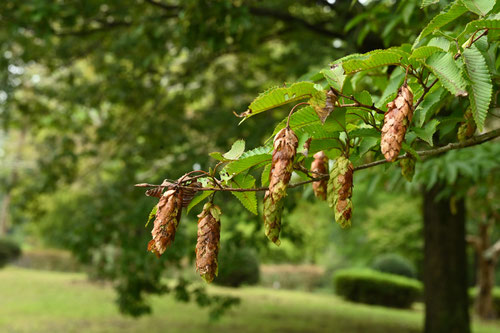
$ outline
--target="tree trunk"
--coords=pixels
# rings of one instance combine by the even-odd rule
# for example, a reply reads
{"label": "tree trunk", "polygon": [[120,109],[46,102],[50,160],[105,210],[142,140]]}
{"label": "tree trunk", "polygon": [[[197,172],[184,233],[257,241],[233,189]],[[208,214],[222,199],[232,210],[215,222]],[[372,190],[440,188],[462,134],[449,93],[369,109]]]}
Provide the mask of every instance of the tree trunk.
{"label": "tree trunk", "polygon": [[424,269],[425,333],[470,333],[470,322],[468,308],[468,303],[466,269],[465,214],[465,203],[463,198],[452,203],[451,196],[438,196],[445,187],[441,185],[435,185],[432,189],[424,193]]}
{"label": "tree trunk", "polygon": [[490,233],[489,231],[491,224],[487,223],[479,223],[479,240],[477,248],[478,265],[477,276],[478,293],[475,302],[475,311],[483,319],[495,319],[495,312],[493,304],[493,298],[492,294],[494,286],[495,260],[486,256],[485,253],[490,247]]}

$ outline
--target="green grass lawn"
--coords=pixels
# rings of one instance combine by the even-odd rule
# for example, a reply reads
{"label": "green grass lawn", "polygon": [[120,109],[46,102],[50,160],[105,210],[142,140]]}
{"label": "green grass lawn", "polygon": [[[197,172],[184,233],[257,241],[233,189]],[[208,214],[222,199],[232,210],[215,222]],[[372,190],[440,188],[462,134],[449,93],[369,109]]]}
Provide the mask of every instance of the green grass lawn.
{"label": "green grass lawn", "polygon": [[[153,298],[154,314],[136,320],[121,316],[114,303],[114,291],[108,286],[89,283],[84,274],[62,273],[22,269],[10,267],[0,271],[0,332],[34,332],[38,333],[77,332],[145,332],[149,333],[158,332],[296,332],[377,332],[392,333],[419,332],[422,322],[422,312],[418,310],[399,310],[348,303],[332,295],[289,291],[280,291],[255,287],[236,289],[211,287],[210,291],[235,295],[242,298],[242,304],[230,311],[221,320],[214,322],[209,321],[206,309],[200,309],[195,304],[176,303],[170,295]],[[474,332],[500,332],[500,323],[476,323]]]}

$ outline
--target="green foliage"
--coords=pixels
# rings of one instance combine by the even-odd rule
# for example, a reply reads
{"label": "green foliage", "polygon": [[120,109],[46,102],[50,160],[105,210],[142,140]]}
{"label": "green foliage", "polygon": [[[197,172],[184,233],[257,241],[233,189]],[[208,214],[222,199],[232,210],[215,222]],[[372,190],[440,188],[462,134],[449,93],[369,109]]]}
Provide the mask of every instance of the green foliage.
{"label": "green foliage", "polygon": [[244,247],[225,248],[223,247],[220,252],[219,257],[219,269],[218,276],[215,278],[214,283],[225,286],[236,287],[243,285],[253,285],[259,282],[260,269],[257,256],[252,249]]}
{"label": "green foliage", "polygon": [[288,87],[274,87],[260,94],[249,106],[247,111],[241,115],[247,118],[257,114],[279,106],[311,97],[317,90],[314,88],[314,84],[310,82],[297,82]]}
{"label": "green foliage", "polygon": [[[161,182],[164,178],[175,179],[193,168],[212,169],[214,164],[204,153],[223,150],[233,144],[230,152],[209,154],[222,163],[219,175],[222,186],[256,186],[254,177],[261,174],[261,182],[266,185],[271,157],[270,145],[260,147],[274,126],[284,127],[283,108],[237,128],[230,112],[243,109],[264,87],[277,86],[260,94],[243,114],[245,118],[284,105],[309,100],[313,94],[331,87],[345,95],[338,100],[339,105],[322,125],[311,106],[302,108],[292,115],[290,124],[303,143],[311,137],[309,154],[323,149],[329,158],[338,157],[342,149],[357,165],[380,158],[378,140],[386,106],[406,78],[417,102],[437,77],[438,81],[416,109],[415,121],[403,144],[404,151],[426,150],[434,143],[446,145],[456,135],[456,124],[469,104],[459,97],[468,91],[471,103],[477,103],[477,121],[488,124],[486,100],[478,88],[487,82],[484,76],[476,77],[467,65],[470,42],[487,27],[490,33],[474,42],[483,56],[494,92],[497,88],[498,4],[490,15],[470,21],[489,11],[490,4],[483,1],[455,1],[426,26],[412,47],[408,44],[441,5],[434,5],[415,11],[418,1],[373,1],[366,3],[339,1],[333,4],[287,1],[252,4],[225,0],[209,3],[191,0],[164,5],[156,1],[129,2],[88,0],[83,11],[68,2],[29,1],[20,6],[16,0],[4,0],[0,6],[0,17],[7,17],[0,32],[0,56],[1,127],[11,138],[28,132],[26,165],[13,190],[13,224],[37,222],[34,227],[50,243],[71,249],[80,261],[96,267],[96,276],[115,281],[121,310],[135,315],[148,312],[147,295],[170,291],[179,299],[206,299],[181,280],[169,291],[162,283],[163,272],[190,255],[196,230],[190,214],[180,227],[174,247],[161,260],[145,254],[145,245],[151,234],[141,224],[153,201],[129,186],[136,182]],[[486,162],[469,157],[472,166],[450,153],[417,169],[416,186],[444,180],[455,184],[464,175],[473,179],[479,173],[491,171],[498,158],[489,156]],[[242,207],[221,201],[223,213],[230,212],[228,232],[257,246],[263,243],[253,234],[258,223],[240,223],[247,213]],[[379,249],[412,240],[407,247],[414,247],[416,229],[402,230],[394,225],[361,235],[360,239],[376,242],[370,237],[377,232],[392,230]],[[238,199],[254,214],[257,210],[255,193],[240,192]],[[0,156],[0,181],[15,168],[3,165],[17,165]],[[313,238],[297,236],[284,224],[284,229],[290,236],[289,249],[299,240]],[[212,194],[206,190],[195,197],[188,211]],[[300,154],[295,162],[309,166],[310,158]],[[286,84],[300,77],[311,81]],[[372,179],[380,181],[382,172],[377,172]],[[323,66],[337,58],[331,69]],[[418,214],[409,217],[412,227]],[[350,98],[364,102],[367,109]],[[230,198],[229,192],[216,197]],[[423,7],[435,1],[423,1]],[[259,147],[244,152],[245,147]]]}
{"label": "green foliage", "polygon": [[482,131],[493,93],[493,87],[490,74],[484,57],[475,45],[463,51],[463,55],[468,79],[471,81],[471,86],[469,90],[469,97],[475,122],[479,130]]}
{"label": "green foliage", "polygon": [[366,269],[346,269],[337,271],[334,276],[334,285],[337,294],[350,301],[371,304],[381,305],[390,307],[407,308],[411,306],[421,294],[422,290],[420,283],[416,280],[396,275],[378,272]]}
{"label": "green foliage", "polygon": [[413,128],[413,132],[420,138],[426,142],[431,146],[433,146],[433,136],[436,131],[439,124],[439,120],[435,119],[434,119],[430,121],[422,128]]}
{"label": "green foliage", "polygon": [[487,0],[461,0],[463,4],[467,7],[468,10],[477,14],[481,16],[484,16],[489,13],[495,4],[495,1]]}
{"label": "green foliage", "polygon": [[420,7],[423,8],[427,7],[428,6],[436,3],[440,1],[438,0],[422,0],[421,3]]}
{"label": "green foliage", "polygon": [[215,192],[212,191],[202,191],[202,192],[195,196],[194,198],[189,204],[187,208],[187,213],[188,213],[196,206],[211,195],[211,194]]}
{"label": "green foliage", "polygon": [[343,68],[346,74],[352,74],[358,72],[386,66],[391,65],[396,65],[401,63],[402,52],[397,48],[392,48],[385,50],[377,50],[369,52],[363,55],[358,55],[351,58],[345,60],[341,62]]}
{"label": "green foliage", "polygon": [[458,96],[466,96],[467,92],[465,91],[466,83],[462,75],[460,68],[455,61],[452,54],[448,53],[440,52],[441,53],[436,53],[427,59],[426,65],[440,81],[443,87],[447,89],[451,94]]}
{"label": "green foliage", "polygon": [[245,141],[243,140],[237,140],[232,146],[230,150],[222,156],[228,160],[235,160],[239,158],[243,153],[245,149]]}
{"label": "green foliage", "polygon": [[[257,210],[257,206],[256,191],[251,191],[237,192],[233,191],[235,192],[231,192],[242,204],[242,205],[252,213],[256,215],[258,214]],[[231,179],[232,184],[237,188],[241,188],[245,189],[254,187],[256,181],[254,177],[248,174],[239,174]]]}
{"label": "green foliage", "polygon": [[384,254],[378,256],[374,258],[371,268],[377,271],[392,274],[398,275],[410,278],[416,278],[416,268],[409,260],[398,254]]}
{"label": "green foliage", "polygon": [[158,205],[155,205],[152,209],[148,217],[148,219],[145,225],[146,228],[152,220],[153,221],[156,215],[157,211]]}
{"label": "green foliage", "polygon": [[19,245],[10,239],[0,238],[0,268],[4,266],[8,263],[15,260],[20,257],[21,253],[21,249]]}
{"label": "green foliage", "polygon": [[361,217],[366,221],[360,228],[366,238],[365,242],[369,245],[369,250],[372,255],[382,255],[386,253],[399,253],[413,262],[418,264],[423,260],[422,219],[420,212],[420,202],[410,196],[385,194],[377,196],[379,201],[377,205],[373,207],[366,208],[365,212],[366,217]]}
{"label": "green foliage", "polygon": [[440,13],[433,18],[429,23],[420,33],[413,45],[413,49],[418,45],[423,38],[434,32],[444,26],[450,23],[462,15],[467,12],[467,8],[463,4],[461,0],[455,0],[447,7]]}

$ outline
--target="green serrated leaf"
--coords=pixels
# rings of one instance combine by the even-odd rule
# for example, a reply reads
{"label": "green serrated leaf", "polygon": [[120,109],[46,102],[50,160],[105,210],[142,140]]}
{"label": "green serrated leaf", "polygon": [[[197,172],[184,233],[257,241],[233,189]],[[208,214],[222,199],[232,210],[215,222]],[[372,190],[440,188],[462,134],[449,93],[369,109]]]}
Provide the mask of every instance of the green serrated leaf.
{"label": "green serrated leaf", "polygon": [[330,86],[338,91],[342,92],[343,86],[346,76],[344,73],[344,70],[342,66],[331,66],[333,67],[329,69],[325,69],[321,70],[321,72],[324,76]]}
{"label": "green serrated leaf", "polygon": [[232,148],[226,153],[222,156],[227,160],[235,160],[239,158],[243,153],[245,149],[245,141],[240,139],[233,143]]}
{"label": "green serrated leaf", "polygon": [[462,3],[466,6],[468,10],[477,14],[481,16],[484,16],[489,13],[494,6],[495,4],[495,0],[462,0]]}
{"label": "green serrated leaf", "polygon": [[151,221],[155,218],[157,211],[158,205],[155,205],[151,211],[148,217],[147,224],[146,222],[145,227],[147,227]]}
{"label": "green serrated leaf", "polygon": [[233,176],[249,169],[262,163],[267,161],[271,161],[271,153],[272,147],[259,147],[252,150],[248,151],[244,153],[240,156],[239,160],[233,161],[227,164],[221,171],[222,174],[227,174],[229,179]]}
{"label": "green serrated leaf", "polygon": [[445,94],[445,90],[441,87],[438,86],[436,89],[434,89],[425,96],[423,100],[414,112],[413,121],[417,127],[422,127],[425,122],[429,120],[431,116],[435,113],[441,104],[442,101]]}
{"label": "green serrated leaf", "polygon": [[272,166],[271,162],[264,167],[264,168],[261,175],[261,185],[263,186],[267,186],[269,185],[270,171]]}
{"label": "green serrated leaf", "polygon": [[402,84],[404,80],[405,76],[405,72],[402,68],[398,67],[391,74],[388,85],[386,87],[380,98],[376,103],[377,108],[381,108],[386,107],[386,105],[389,101],[393,100],[399,88]]}
{"label": "green serrated leaf", "polygon": [[436,131],[439,121],[435,119],[434,119],[429,122],[429,124],[428,122],[424,128],[414,128],[412,129],[415,134],[420,138],[425,141],[430,145],[433,146],[433,136]]}
{"label": "green serrated leaf", "polygon": [[[252,214],[258,215],[257,209],[257,205],[256,192],[254,191],[247,191],[243,192],[230,192],[235,196],[236,196],[245,208],[249,210]],[[239,174],[231,180],[233,186],[240,188],[245,188],[245,189],[254,187],[255,182],[255,178],[248,174]]]}
{"label": "green serrated leaf", "polygon": [[196,195],[193,199],[189,204],[186,210],[187,213],[189,213],[192,208],[193,208],[205,199],[209,197],[214,191],[200,191],[200,193]]}
{"label": "green serrated leaf", "polygon": [[452,54],[448,53],[440,52],[441,53],[436,53],[427,59],[426,65],[432,72],[440,81],[443,87],[447,89],[451,94],[458,96],[466,96],[467,94],[465,89],[466,83],[462,75],[461,70],[458,66]]}
{"label": "green serrated leaf", "polygon": [[380,132],[373,128],[358,128],[349,132],[349,137],[353,138],[357,137],[364,138],[369,137],[380,138],[381,134]]}
{"label": "green serrated leaf", "polygon": [[[328,117],[324,124],[322,124],[315,111],[311,106],[307,106],[293,113],[290,119],[290,126],[297,136],[300,136],[306,133],[313,139],[338,137],[340,131],[342,131],[345,124],[345,115],[346,111],[345,108],[334,108],[333,112]],[[286,126],[286,119],[285,119],[277,125],[273,133],[273,136]]]}
{"label": "green serrated leaf", "polygon": [[452,41],[446,38],[442,37],[434,37],[436,38],[432,38],[428,43],[427,46],[434,46],[439,48],[443,50],[442,51],[448,52]]}
{"label": "green serrated leaf", "polygon": [[346,74],[350,74],[371,69],[391,65],[396,65],[401,63],[401,59],[407,56],[406,53],[397,48],[391,48],[383,50],[377,50],[371,51],[362,55],[358,55],[354,58],[342,62],[342,66]]}
{"label": "green serrated leaf", "polygon": [[285,104],[304,99],[309,98],[316,92],[316,89],[313,82],[297,82],[288,87],[274,87],[262,93],[249,105],[248,110],[241,114],[240,116],[247,118],[260,113]]}
{"label": "green serrated leaf", "polygon": [[493,93],[493,87],[490,73],[485,59],[479,50],[474,46],[464,50],[463,54],[466,70],[466,75],[472,84],[469,90],[469,98],[474,119],[479,130],[482,131]]}
{"label": "green serrated leaf", "polygon": [[423,8],[427,7],[428,6],[439,2],[439,0],[422,0],[420,7]]}
{"label": "green serrated leaf", "polygon": [[416,48],[412,53],[410,57],[410,58],[419,59],[425,59],[437,52],[441,52],[444,51],[440,48],[436,46],[421,46],[423,47]]}
{"label": "green serrated leaf", "polygon": [[379,137],[367,137],[362,140],[359,146],[359,157],[361,157],[365,154],[372,148],[378,144],[380,143],[380,134]]}
{"label": "green serrated leaf", "polygon": [[341,146],[338,140],[334,139],[315,139],[317,140],[312,140],[310,146],[309,150],[309,154],[311,155],[315,154],[315,153],[323,150],[324,151],[335,149],[340,150]]}
{"label": "green serrated leaf", "polygon": [[427,36],[431,34],[442,27],[453,21],[462,15],[467,12],[467,8],[464,6],[460,0],[455,0],[441,12],[433,18],[425,28],[421,32],[413,44],[413,48],[416,48],[422,39]]}

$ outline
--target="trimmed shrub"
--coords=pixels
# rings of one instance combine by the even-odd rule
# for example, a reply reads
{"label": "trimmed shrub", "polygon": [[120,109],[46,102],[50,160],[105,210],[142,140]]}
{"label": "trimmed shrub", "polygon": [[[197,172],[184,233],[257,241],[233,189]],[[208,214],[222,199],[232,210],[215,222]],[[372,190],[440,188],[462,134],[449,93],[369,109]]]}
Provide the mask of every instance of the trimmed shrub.
{"label": "trimmed shrub", "polygon": [[419,297],[422,291],[422,287],[420,282],[416,280],[392,274],[384,273],[368,269],[346,269],[337,271],[334,277],[334,285],[337,294],[348,300],[355,302],[401,308],[409,308],[414,301]]}
{"label": "trimmed shrub", "polygon": [[18,244],[8,239],[0,239],[0,268],[4,266],[8,263],[17,259],[21,254],[21,249]]}
{"label": "trimmed shrub", "polygon": [[410,278],[416,278],[416,269],[414,265],[407,259],[397,254],[385,254],[376,257],[373,262],[371,268],[377,271],[403,276]]}
{"label": "trimmed shrub", "polygon": [[225,286],[238,287],[243,284],[250,285],[258,284],[260,274],[259,267],[259,262],[257,256],[254,251],[248,248],[236,248],[226,249],[222,248],[218,260],[219,265],[218,272],[218,276],[215,278],[214,283]]}
{"label": "trimmed shrub", "polygon": [[[493,304],[497,317],[500,317],[500,287],[495,287],[493,290]],[[469,288],[468,292],[469,296],[469,301],[470,305],[473,305],[475,301],[478,290],[476,287],[472,287],[474,288]]]}

